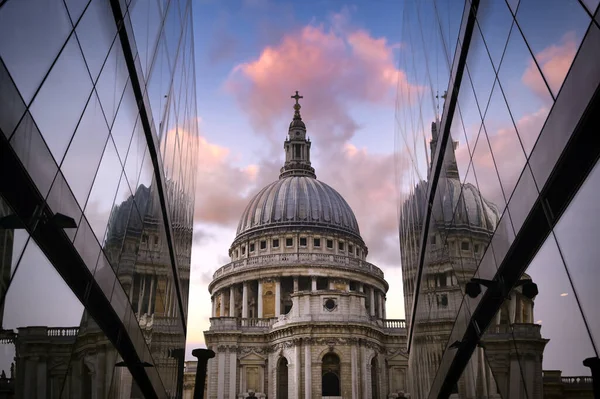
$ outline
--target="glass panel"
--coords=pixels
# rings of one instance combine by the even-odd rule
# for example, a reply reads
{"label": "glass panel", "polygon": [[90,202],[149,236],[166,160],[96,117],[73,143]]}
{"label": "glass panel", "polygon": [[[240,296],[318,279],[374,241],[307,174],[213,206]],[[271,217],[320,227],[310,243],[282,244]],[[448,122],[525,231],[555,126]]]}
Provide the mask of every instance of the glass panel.
{"label": "glass panel", "polygon": [[136,44],[141,62],[144,80],[147,80],[149,67],[151,63],[158,37],[159,29],[161,25],[160,11],[156,1],[145,2],[138,0],[130,11],[131,21]]}
{"label": "glass panel", "polygon": [[[14,271],[21,258],[24,249],[29,239],[29,235],[25,229],[16,228],[12,228],[8,227],[0,227],[0,320],[2,319],[4,299],[6,294]],[[6,202],[0,196],[0,220],[7,218],[16,216]],[[22,223],[19,218],[18,222]]]}
{"label": "glass panel", "polygon": [[92,89],[92,84],[84,61],[74,36],[68,42],[36,97],[31,107],[31,113],[55,159],[60,163],[83,112]]}
{"label": "glass panel", "polygon": [[[4,350],[0,351],[0,367],[5,370],[12,369],[18,382],[15,386],[15,397],[31,398],[36,397],[44,391],[57,393],[55,389],[60,390],[66,375],[69,358],[83,311],[83,306],[47,259],[34,241],[30,239],[23,256],[17,268],[5,301],[2,325],[4,329],[3,334],[12,334],[11,340],[3,340],[1,345]],[[40,380],[36,377],[40,372],[47,377]],[[51,343],[58,343],[59,347],[52,347]],[[15,363],[14,368],[10,366],[14,358]],[[4,356],[10,353],[12,348],[12,357]],[[15,357],[15,347],[19,356]],[[38,345],[42,341],[46,345]]]}
{"label": "glass panel", "polygon": [[73,22],[73,25],[75,25],[81,16],[82,13],[86,7],[90,0],[66,0],[65,2],[71,18]]}
{"label": "glass panel", "polygon": [[42,196],[46,196],[54,179],[58,170],[58,167],[31,116],[28,111],[12,137],[10,143],[32,179],[36,185]]}
{"label": "glass panel", "polygon": [[148,94],[154,118],[158,123],[157,128],[160,136],[164,127],[163,122],[166,110],[165,108],[169,100],[171,86],[171,80],[172,76],[170,67],[164,38],[160,39],[157,56],[152,69],[152,75],[147,86]]}
{"label": "glass panel", "polygon": [[102,66],[108,54],[116,34],[116,26],[115,21],[109,1],[103,0],[92,0],[76,29],[76,33],[78,38],[93,81],[95,82],[100,72]]}
{"label": "glass panel", "polygon": [[0,60],[0,128],[6,137],[10,138],[17,124],[25,111],[25,105],[22,100],[3,63]]}
{"label": "glass panel", "polygon": [[125,173],[133,193],[137,190],[137,185],[142,166],[144,154],[147,148],[146,142],[146,138],[141,121],[139,118],[137,123],[127,156],[127,159],[125,165]]}
{"label": "glass panel", "polygon": [[125,164],[125,161],[133,132],[138,118],[139,111],[133,92],[130,81],[128,81],[113,125],[111,129],[111,134],[115,143],[122,164]]}
{"label": "glass panel", "polygon": [[0,40],[0,55],[21,93],[26,103],[29,103],[65,42],[72,27],[62,1],[47,1],[36,3],[34,7],[29,1],[10,1],[4,3],[0,9],[0,38],[12,38],[8,40]]}
{"label": "glass panel", "polygon": [[527,165],[524,169],[520,177],[514,192],[511,198],[508,206],[510,213],[513,226],[515,232],[518,233],[537,199],[539,194],[529,166]]}
{"label": "glass panel", "polygon": [[577,0],[546,0],[542,8],[536,0],[522,0],[519,7],[516,18],[520,25],[524,36],[540,67],[552,92],[556,96],[568,71],[574,57],[591,20],[587,13]]}
{"label": "glass panel", "polygon": [[116,150],[112,141],[109,140],[104,151],[103,157],[97,172],[89,198],[84,212],[98,240],[103,244],[108,221],[114,201],[115,195],[119,182],[122,171]]}
{"label": "glass panel", "polygon": [[[47,204],[54,213],[60,213],[74,219],[78,226],[82,213],[73,194],[64,178],[64,176],[59,172],[56,177],[49,194],[47,198]],[[73,240],[77,229],[68,228],[63,231]]]}
{"label": "glass panel", "polygon": [[526,154],[529,156],[547,116],[552,103],[552,98],[530,53],[518,30],[514,25],[510,37],[499,73],[500,84]]}
{"label": "glass panel", "polygon": [[598,286],[600,279],[600,270],[597,265],[600,254],[596,233],[600,208],[597,197],[600,187],[600,166],[597,164],[559,221],[555,228],[556,237],[569,272],[570,277],[585,317],[596,346],[600,348],[600,315],[597,308],[600,301]]}
{"label": "glass panel", "polygon": [[95,271],[98,260],[100,249],[98,242],[87,220],[84,215],[80,220],[74,242],[74,246],[92,274]]}
{"label": "glass panel", "polygon": [[479,30],[475,28],[468,53],[467,62],[467,74],[463,78],[470,78],[472,83],[480,111],[484,115],[495,80],[495,71],[493,67],[485,44]]}
{"label": "glass panel", "polygon": [[82,118],[62,164],[61,169],[67,180],[77,200],[83,209],[85,205],[97,171],[108,136],[108,130],[97,95],[94,91]]}
{"label": "glass panel", "polygon": [[128,79],[128,72],[120,42],[116,39],[100,74],[96,87],[109,127],[112,126],[119,104],[123,95],[123,91]]}
{"label": "glass panel", "polygon": [[492,0],[485,0],[480,2],[478,9],[478,15],[477,19],[478,25],[487,47],[488,52],[496,71],[499,69],[500,64],[508,39],[510,30],[513,23],[513,18],[507,5],[505,2]]}
{"label": "glass panel", "polygon": [[[554,237],[552,234],[546,241],[529,266],[526,273],[538,287],[539,293],[534,299],[535,305],[529,310],[518,306],[520,301],[511,301],[509,320],[513,323],[519,323],[519,319],[526,314],[530,314],[529,321],[541,326],[541,338],[549,340],[543,349],[543,361],[542,366],[544,370],[561,370],[564,376],[583,376],[590,375],[590,369],[582,365],[584,359],[595,356],[590,337],[586,330],[581,311],[579,307]],[[521,358],[526,354],[521,353]],[[536,357],[541,360],[541,355]]]}
{"label": "glass panel", "polygon": [[521,172],[526,162],[526,158],[509,112],[502,91],[497,83],[493,90],[489,105],[484,122],[496,168],[498,172],[504,195],[507,200],[511,195]]}
{"label": "glass panel", "polygon": [[476,179],[476,184],[481,194],[482,200],[486,201],[488,207],[499,217],[502,213],[505,207],[505,201],[495,165],[489,145],[485,128],[483,128],[476,144],[472,160]]}

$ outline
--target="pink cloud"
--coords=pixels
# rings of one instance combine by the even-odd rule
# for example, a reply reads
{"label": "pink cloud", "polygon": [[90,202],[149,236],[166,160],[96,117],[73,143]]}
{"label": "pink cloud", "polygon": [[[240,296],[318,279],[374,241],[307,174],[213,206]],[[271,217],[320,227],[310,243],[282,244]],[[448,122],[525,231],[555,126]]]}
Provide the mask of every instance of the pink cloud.
{"label": "pink cloud", "polygon": [[[550,46],[535,55],[537,61],[553,93],[557,94],[563,82],[575,56],[577,49],[576,37],[574,32],[567,32],[562,38],[560,43]],[[547,90],[544,82],[533,60],[531,60],[522,77],[523,83],[530,87],[535,92],[545,98],[547,97]]]}
{"label": "pink cloud", "polygon": [[421,90],[416,86],[410,85],[403,71],[396,69],[393,52],[397,45],[391,44],[384,38],[375,38],[363,30],[349,28],[347,14],[337,14],[332,17],[332,27],[328,29],[323,25],[309,25],[286,34],[278,45],[265,47],[256,59],[236,66],[225,84],[225,88],[234,96],[243,110],[247,112],[255,129],[262,134],[273,137],[276,122],[281,120],[282,115],[291,116],[291,101],[286,101],[297,89],[305,98],[302,113],[318,135],[324,140],[338,142],[350,139],[359,127],[347,109],[348,104],[362,103],[393,107],[398,83],[410,90]]}

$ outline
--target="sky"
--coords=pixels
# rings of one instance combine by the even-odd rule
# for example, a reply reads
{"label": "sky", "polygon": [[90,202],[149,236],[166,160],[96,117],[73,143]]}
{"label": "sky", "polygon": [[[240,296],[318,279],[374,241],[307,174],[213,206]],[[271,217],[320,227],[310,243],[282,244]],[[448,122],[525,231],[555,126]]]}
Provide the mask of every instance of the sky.
{"label": "sky", "polygon": [[196,224],[193,250],[188,329],[188,351],[204,344],[203,331],[209,328],[210,298],[207,287],[215,270],[229,262],[228,249],[234,238],[239,218],[250,199],[261,188],[278,178],[279,169],[283,164],[283,145],[292,116],[294,100],[289,97],[297,90],[303,95],[301,112],[312,144],[312,160],[318,178],[341,193],[355,212],[363,238],[369,248],[368,260],[383,269],[390,285],[387,314],[389,318],[404,318],[397,232],[396,194],[393,178],[394,116],[400,47],[400,31],[396,20],[401,5],[397,2],[384,2],[384,8],[369,7],[367,2],[353,4],[325,1],[275,3],[257,0],[237,2],[202,1],[195,4],[194,17],[198,111],[201,136],[198,186],[196,198]]}

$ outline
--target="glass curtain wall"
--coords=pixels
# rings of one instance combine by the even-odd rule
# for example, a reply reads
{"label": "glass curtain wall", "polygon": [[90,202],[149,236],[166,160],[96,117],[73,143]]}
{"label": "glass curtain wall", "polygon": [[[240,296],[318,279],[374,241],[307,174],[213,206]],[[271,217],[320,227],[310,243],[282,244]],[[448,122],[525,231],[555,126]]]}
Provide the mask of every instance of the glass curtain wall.
{"label": "glass curtain wall", "polygon": [[0,4],[0,36],[10,40],[0,40],[0,239],[0,371],[0,385],[19,398],[99,397],[106,398],[176,397],[181,396],[192,237],[198,130],[196,107],[192,14],[192,0],[142,1],[93,0],[89,1],[7,1]]}
{"label": "glass curtain wall", "polygon": [[[600,325],[592,304],[598,303],[597,284],[600,279],[593,228],[600,220],[594,194],[599,191],[598,167],[574,169],[576,178],[588,177],[565,209],[553,209],[549,200],[536,234],[529,235],[534,213],[553,182],[561,155],[598,87],[600,68],[593,55],[600,47],[600,31],[597,23],[598,1],[549,1],[541,3],[533,0],[447,2],[434,0],[405,3],[402,29],[404,41],[400,65],[409,80],[421,90],[409,91],[399,86],[396,116],[396,169],[400,211],[399,226],[406,314],[409,325],[410,394],[412,398],[443,397],[472,398],[528,398],[593,397],[591,370],[583,360],[598,358]],[[508,273],[512,257],[519,248],[528,248],[531,256],[522,258],[523,266]],[[515,282],[500,288],[499,276]],[[470,333],[477,337],[468,351]]]}

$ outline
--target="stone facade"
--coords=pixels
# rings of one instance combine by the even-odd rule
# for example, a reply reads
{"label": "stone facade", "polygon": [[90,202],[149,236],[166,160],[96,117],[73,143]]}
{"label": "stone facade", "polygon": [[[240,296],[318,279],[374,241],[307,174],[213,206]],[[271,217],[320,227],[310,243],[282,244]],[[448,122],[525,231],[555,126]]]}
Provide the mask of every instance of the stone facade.
{"label": "stone facade", "polygon": [[289,399],[354,398],[368,399],[394,397],[407,386],[406,330],[403,320],[386,319],[385,298],[388,287],[381,270],[366,260],[368,249],[361,237],[355,217],[349,206],[335,190],[316,179],[315,171],[310,164],[310,141],[306,136],[306,128],[300,117],[300,105],[296,103],[294,116],[284,145],[286,161],[278,181],[266,187],[250,202],[241,219],[236,237],[229,251],[231,262],[217,270],[209,287],[212,299],[211,328],[205,332],[206,343],[217,355],[208,362],[207,397],[211,399],[230,399],[247,398],[251,393],[260,398]]}

